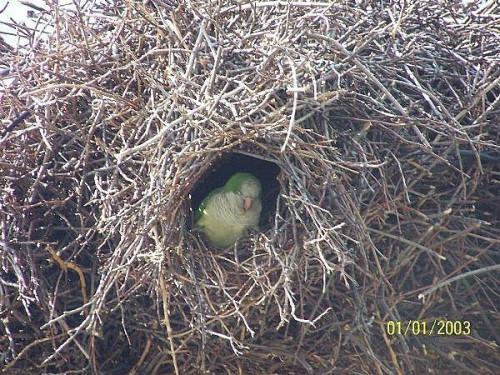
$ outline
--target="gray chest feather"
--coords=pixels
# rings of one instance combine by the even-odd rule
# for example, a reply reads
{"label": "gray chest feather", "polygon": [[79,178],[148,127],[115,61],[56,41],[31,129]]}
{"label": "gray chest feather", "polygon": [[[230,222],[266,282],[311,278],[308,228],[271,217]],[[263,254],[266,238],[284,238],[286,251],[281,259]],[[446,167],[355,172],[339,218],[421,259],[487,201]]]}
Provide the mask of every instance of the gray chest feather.
{"label": "gray chest feather", "polygon": [[240,227],[244,229],[257,226],[261,210],[261,204],[260,200],[255,200],[253,206],[248,210],[244,210],[243,203],[243,199],[239,194],[232,192],[222,192],[215,195],[206,209],[213,220],[218,222],[222,225],[226,225],[230,227]]}

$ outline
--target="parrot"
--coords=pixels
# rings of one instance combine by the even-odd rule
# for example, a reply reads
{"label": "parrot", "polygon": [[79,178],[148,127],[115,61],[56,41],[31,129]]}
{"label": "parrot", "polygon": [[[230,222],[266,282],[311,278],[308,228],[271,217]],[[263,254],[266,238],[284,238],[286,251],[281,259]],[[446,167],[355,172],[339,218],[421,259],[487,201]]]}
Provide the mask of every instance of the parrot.
{"label": "parrot", "polygon": [[203,200],[195,212],[195,221],[194,225],[195,229],[205,234],[210,244],[219,248],[226,248],[235,244],[237,240],[246,234],[249,229],[257,229],[262,208],[261,197],[262,186],[258,178],[250,173],[239,172],[232,175],[223,186],[212,190]]}

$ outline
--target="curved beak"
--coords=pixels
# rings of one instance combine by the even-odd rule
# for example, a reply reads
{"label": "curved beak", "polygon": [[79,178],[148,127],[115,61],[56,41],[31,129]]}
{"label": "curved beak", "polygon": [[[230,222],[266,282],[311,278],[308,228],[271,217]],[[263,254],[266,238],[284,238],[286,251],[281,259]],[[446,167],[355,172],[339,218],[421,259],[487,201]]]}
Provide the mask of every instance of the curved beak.
{"label": "curved beak", "polygon": [[244,197],[243,202],[243,206],[245,210],[247,210],[251,208],[253,203],[253,201],[251,197]]}

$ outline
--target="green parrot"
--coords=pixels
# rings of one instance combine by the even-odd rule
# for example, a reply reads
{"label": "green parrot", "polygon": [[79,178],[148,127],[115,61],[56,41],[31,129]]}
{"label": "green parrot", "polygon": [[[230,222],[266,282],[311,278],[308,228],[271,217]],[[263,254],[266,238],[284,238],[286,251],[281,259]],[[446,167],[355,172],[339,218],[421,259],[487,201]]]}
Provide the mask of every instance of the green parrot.
{"label": "green parrot", "polygon": [[225,248],[231,246],[240,238],[246,234],[249,229],[258,229],[259,218],[262,208],[260,195],[262,188],[260,182],[253,174],[240,172],[231,176],[227,181],[224,186],[213,190],[205,197],[196,211],[195,216],[195,228],[205,234],[210,244],[220,248]]}

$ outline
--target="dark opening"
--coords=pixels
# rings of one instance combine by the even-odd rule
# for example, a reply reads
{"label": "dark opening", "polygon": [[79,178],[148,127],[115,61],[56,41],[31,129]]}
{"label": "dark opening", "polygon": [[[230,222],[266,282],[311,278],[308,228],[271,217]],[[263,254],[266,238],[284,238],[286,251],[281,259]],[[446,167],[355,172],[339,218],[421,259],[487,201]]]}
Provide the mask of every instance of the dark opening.
{"label": "dark opening", "polygon": [[280,187],[277,179],[280,169],[278,164],[235,152],[223,155],[197,184],[191,194],[191,207],[194,211],[209,192],[216,188],[223,186],[228,179],[234,174],[238,172],[246,172],[251,173],[259,179],[262,185],[262,210],[259,225],[262,230],[268,229],[273,221],[276,208],[276,199],[280,191]]}

